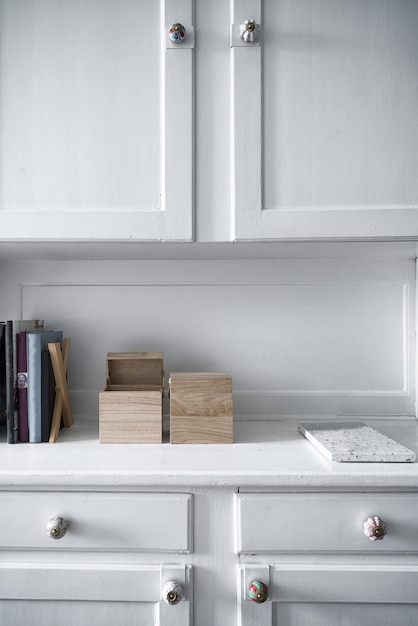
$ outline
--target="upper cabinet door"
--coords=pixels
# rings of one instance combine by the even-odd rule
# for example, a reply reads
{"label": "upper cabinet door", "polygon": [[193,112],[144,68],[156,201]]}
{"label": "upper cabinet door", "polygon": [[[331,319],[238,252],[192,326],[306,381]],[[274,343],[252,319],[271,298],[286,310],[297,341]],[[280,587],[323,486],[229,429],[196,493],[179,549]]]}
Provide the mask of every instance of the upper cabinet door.
{"label": "upper cabinet door", "polygon": [[[64,3],[53,0],[0,0],[0,239],[33,240],[193,240],[193,187],[194,67],[193,0],[70,0]],[[179,43],[171,42],[169,28],[177,22],[184,26],[187,36]]]}
{"label": "upper cabinet door", "polygon": [[[410,0],[364,0],[358,3],[347,0],[231,0],[231,81],[232,183],[233,239],[408,238],[418,236],[418,37],[418,3]],[[255,26],[250,24],[246,42],[240,36],[240,26],[247,20],[255,20]]]}

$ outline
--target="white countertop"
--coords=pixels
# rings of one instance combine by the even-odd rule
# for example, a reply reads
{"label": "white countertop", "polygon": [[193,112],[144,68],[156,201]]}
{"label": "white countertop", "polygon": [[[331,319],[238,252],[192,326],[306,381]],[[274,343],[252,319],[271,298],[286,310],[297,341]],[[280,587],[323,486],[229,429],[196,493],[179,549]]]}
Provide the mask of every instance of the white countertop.
{"label": "white countertop", "polygon": [[[221,445],[123,444],[100,444],[98,438],[98,424],[92,421],[77,422],[71,429],[63,429],[56,444],[0,444],[0,488],[56,488],[63,489],[154,488],[175,487],[180,489],[220,486],[239,488],[289,489],[414,489],[418,489],[418,463],[349,463],[330,461],[297,431],[297,421],[267,421],[256,420],[234,422],[234,443]],[[366,418],[357,418],[415,451],[417,447],[417,420],[370,421]]]}

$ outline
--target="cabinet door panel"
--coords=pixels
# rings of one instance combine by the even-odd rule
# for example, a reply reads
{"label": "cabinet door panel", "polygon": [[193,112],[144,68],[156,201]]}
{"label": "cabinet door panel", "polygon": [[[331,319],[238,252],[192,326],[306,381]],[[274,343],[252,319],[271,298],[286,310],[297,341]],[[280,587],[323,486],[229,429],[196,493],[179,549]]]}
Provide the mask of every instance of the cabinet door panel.
{"label": "cabinet door panel", "polygon": [[416,626],[417,607],[412,605],[395,605],[391,606],[374,604],[365,606],[360,604],[337,604],[333,605],[317,604],[298,604],[283,604],[274,608],[273,613],[274,623],[278,625],[283,624],[287,626],[297,626],[301,624],[305,626],[348,626],[394,626]]}
{"label": "cabinet door panel", "polygon": [[[189,626],[191,601],[191,568],[187,566],[169,566],[89,565],[79,566],[71,564],[21,564],[3,563],[0,567],[0,623],[19,624],[30,623],[36,626],[57,623],[67,626],[75,624],[79,626],[113,626],[117,624],[131,624],[145,626]],[[164,584],[173,578],[182,585],[184,596],[178,604],[171,606],[161,599],[161,590]]]}
{"label": "cabinet door panel", "polygon": [[44,626],[48,624],[60,624],[60,626],[113,626],[117,624],[133,626],[156,626],[154,605],[150,603],[93,602],[59,601],[25,601],[20,602],[12,601],[0,601],[0,619],[3,624],[29,624],[33,626]]}
{"label": "cabinet door panel", "polygon": [[[174,3],[181,20],[192,25],[192,0],[105,0],[57,2],[53,0],[23,0],[17,3],[0,0],[0,120],[3,131],[0,141],[0,193],[1,239],[128,239],[133,240],[192,239],[192,201],[193,85],[192,49],[166,50],[165,14]],[[181,128],[181,152],[172,137]],[[172,180],[177,177],[182,181],[179,193],[174,192]],[[175,91],[171,83],[173,74],[183,87]],[[162,141],[164,132],[168,134],[169,143]]]}
{"label": "cabinet door panel", "polygon": [[260,20],[260,46],[232,47],[233,190],[232,194],[235,219],[234,239],[405,237],[418,235],[417,176],[418,155],[415,148],[418,138],[418,130],[414,122],[418,101],[417,60],[418,44],[415,34],[418,23],[418,5],[412,2],[400,4],[394,0],[367,0],[359,4],[340,0],[330,3],[324,0],[233,0],[233,22],[236,27],[250,16]]}
{"label": "cabinet door panel", "polygon": [[[281,624],[288,626],[298,626],[302,624],[328,626],[338,624],[344,626],[395,624],[402,626],[411,626],[416,620],[417,608],[416,588],[418,581],[418,567],[395,567],[390,568],[323,565],[319,566],[240,565],[238,580],[238,626],[274,626]],[[248,588],[253,580],[260,580],[268,586],[268,598],[264,603],[256,604],[249,599]]]}

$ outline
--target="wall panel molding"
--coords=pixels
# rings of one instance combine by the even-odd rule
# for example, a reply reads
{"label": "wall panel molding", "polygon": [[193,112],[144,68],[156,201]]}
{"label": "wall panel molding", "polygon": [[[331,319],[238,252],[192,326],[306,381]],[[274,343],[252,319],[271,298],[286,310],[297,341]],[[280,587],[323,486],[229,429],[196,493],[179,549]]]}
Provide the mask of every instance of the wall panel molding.
{"label": "wall panel molding", "polygon": [[76,414],[97,414],[97,394],[105,383],[105,352],[124,350],[161,350],[164,354],[167,385],[169,371],[202,370],[226,371],[233,377],[235,415],[245,417],[256,415],[277,417],[301,415],[413,415],[415,399],[415,304],[414,263],[404,259],[393,261],[334,261],[192,262],[82,263],[26,266],[19,276],[19,309],[23,317],[43,316],[49,325],[63,327],[66,335],[72,336],[72,357],[68,373]]}

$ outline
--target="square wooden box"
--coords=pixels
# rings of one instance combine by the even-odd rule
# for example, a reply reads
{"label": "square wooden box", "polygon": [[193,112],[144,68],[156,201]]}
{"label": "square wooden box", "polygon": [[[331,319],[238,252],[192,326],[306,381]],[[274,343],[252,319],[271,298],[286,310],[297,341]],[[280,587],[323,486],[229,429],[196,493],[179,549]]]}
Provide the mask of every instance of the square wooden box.
{"label": "square wooden box", "polygon": [[179,443],[201,444],[220,443],[233,443],[233,406],[232,383],[231,377],[224,373],[204,372],[177,372],[170,374],[169,384],[170,392],[170,442],[174,444]]}
{"label": "square wooden box", "polygon": [[164,392],[163,354],[159,352],[129,352],[127,353],[108,353],[106,358],[107,364],[106,387],[99,395],[99,439],[101,443],[162,443],[162,403]]}

